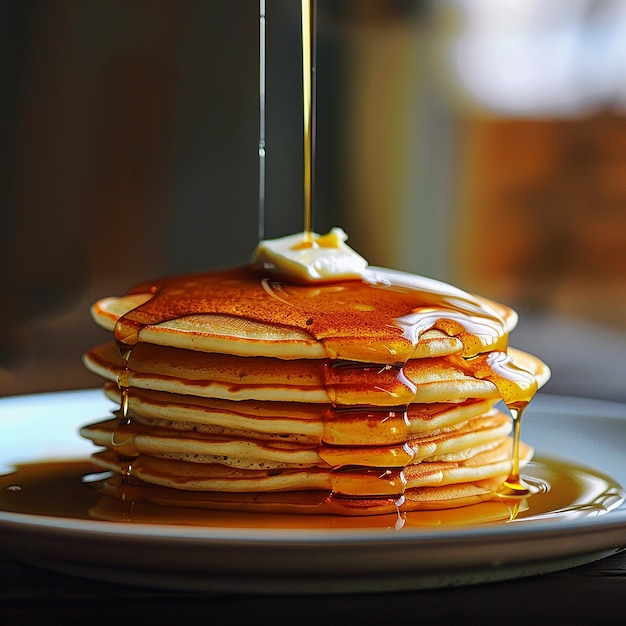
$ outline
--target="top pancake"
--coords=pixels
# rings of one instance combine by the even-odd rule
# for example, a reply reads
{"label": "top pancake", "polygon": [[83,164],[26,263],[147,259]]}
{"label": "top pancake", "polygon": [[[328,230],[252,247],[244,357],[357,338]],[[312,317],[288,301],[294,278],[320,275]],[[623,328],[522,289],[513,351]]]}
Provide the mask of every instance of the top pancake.
{"label": "top pancake", "polygon": [[459,354],[469,356],[506,347],[507,335],[517,324],[517,316],[512,309],[473,295],[441,282],[390,270],[370,269],[363,279],[321,284],[295,284],[267,279],[245,268],[190,275],[139,284],[120,297],[105,298],[92,306],[92,316],[99,325],[115,333],[118,341],[131,346],[139,342],[198,351],[244,356],[268,356],[283,359],[342,359],[376,363],[396,363],[412,359]]}

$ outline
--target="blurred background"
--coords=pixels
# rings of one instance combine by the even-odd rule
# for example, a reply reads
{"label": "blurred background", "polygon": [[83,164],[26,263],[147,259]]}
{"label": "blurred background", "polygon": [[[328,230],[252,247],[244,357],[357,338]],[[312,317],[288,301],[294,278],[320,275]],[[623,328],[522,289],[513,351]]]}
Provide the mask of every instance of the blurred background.
{"label": "blurred background", "polygon": [[[547,392],[625,401],[626,339],[626,0],[318,0],[316,162],[313,228],[321,233],[336,225],[348,231],[350,245],[375,264],[428,275],[511,304],[521,313],[512,344],[541,356],[554,370]],[[88,308],[98,298],[121,293],[134,283],[155,276],[246,263],[258,239],[259,7],[257,0],[3,0],[0,7],[2,97],[0,103],[2,217],[0,229],[0,395],[100,386],[100,381],[82,368],[81,353],[108,336],[89,319]],[[303,230],[300,3],[295,0],[267,0],[267,171],[265,236],[276,237]]]}

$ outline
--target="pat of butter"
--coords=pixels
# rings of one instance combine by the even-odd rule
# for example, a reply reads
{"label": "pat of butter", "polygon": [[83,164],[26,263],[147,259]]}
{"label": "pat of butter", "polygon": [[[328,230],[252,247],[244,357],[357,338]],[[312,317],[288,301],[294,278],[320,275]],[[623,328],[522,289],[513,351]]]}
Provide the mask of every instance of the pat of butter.
{"label": "pat of butter", "polygon": [[326,281],[361,278],[368,264],[366,260],[345,244],[348,235],[340,228],[333,228],[328,234],[321,236],[315,233],[299,233],[276,239],[260,241],[251,260],[254,267],[263,271],[306,281]]}

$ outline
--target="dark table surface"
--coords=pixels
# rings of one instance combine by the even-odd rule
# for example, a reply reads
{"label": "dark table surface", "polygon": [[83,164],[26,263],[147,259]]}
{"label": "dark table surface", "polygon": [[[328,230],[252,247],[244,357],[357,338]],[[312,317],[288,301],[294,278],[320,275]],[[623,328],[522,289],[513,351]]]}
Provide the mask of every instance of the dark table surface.
{"label": "dark table surface", "polygon": [[49,623],[92,624],[177,624],[197,622],[209,624],[343,624],[356,626],[362,624],[406,625],[411,624],[526,624],[626,624],[626,550],[599,561],[560,572],[529,578],[479,585],[407,592],[327,595],[253,595],[173,591],[121,585],[77,578],[39,569],[0,557],[0,625]]}

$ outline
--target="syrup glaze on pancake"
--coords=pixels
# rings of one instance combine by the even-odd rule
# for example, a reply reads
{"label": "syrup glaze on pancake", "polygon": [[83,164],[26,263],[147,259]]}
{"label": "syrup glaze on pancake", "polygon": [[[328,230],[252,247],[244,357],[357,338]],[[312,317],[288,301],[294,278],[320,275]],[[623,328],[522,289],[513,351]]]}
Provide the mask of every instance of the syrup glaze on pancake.
{"label": "syrup glaze on pancake", "polygon": [[169,278],[139,284],[128,291],[128,295],[152,294],[151,298],[119,318],[115,326],[115,338],[127,347],[136,344],[143,328],[190,316],[209,314],[226,315],[306,332],[324,345],[329,358],[384,364],[404,363],[411,357],[423,333],[434,328],[461,341],[463,357],[470,357],[484,351],[506,347],[506,326],[502,315],[484,300],[472,296],[445,284],[389,270],[369,270],[362,279],[319,284],[298,284],[268,278],[249,267]]}

